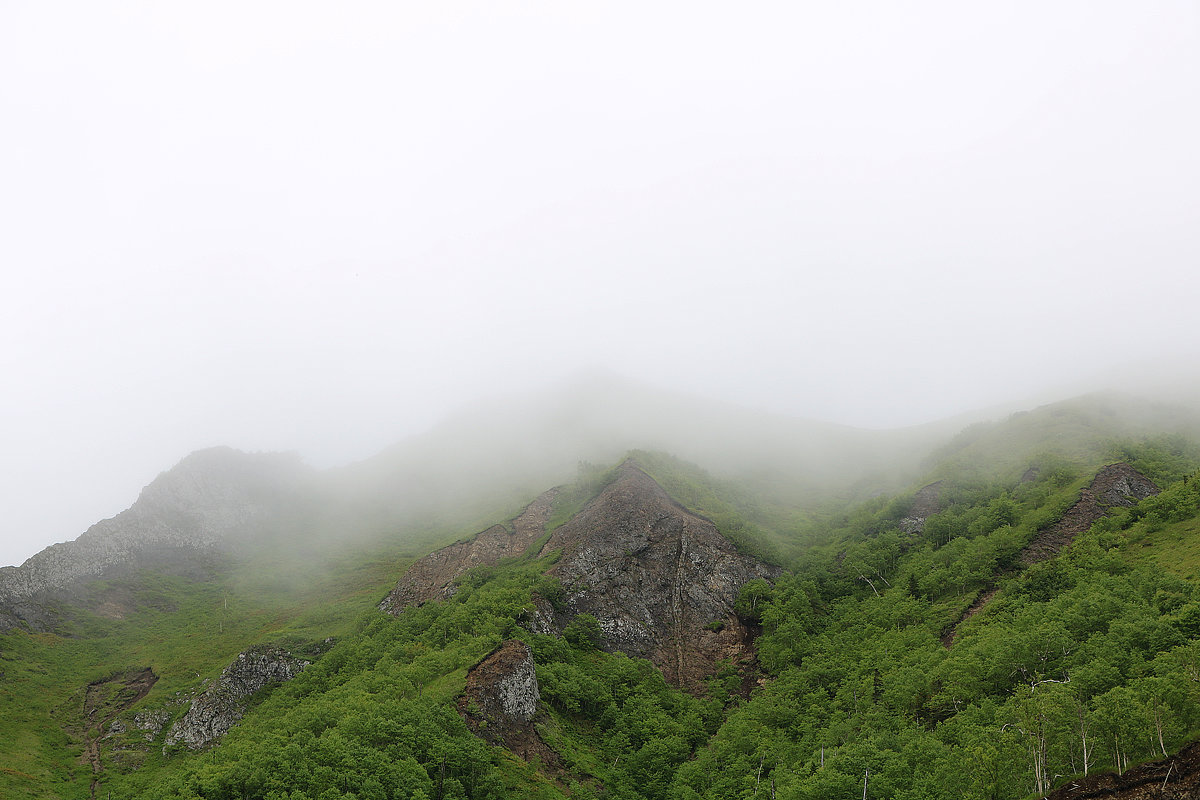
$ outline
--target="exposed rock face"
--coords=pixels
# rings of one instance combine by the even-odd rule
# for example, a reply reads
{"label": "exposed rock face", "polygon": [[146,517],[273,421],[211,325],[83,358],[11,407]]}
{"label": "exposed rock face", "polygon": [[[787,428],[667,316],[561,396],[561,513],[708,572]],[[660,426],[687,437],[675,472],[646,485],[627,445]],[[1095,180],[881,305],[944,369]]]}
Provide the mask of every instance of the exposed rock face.
{"label": "exposed rock face", "polygon": [[152,742],[160,735],[166,724],[170,719],[170,714],[166,710],[156,709],[137,713],[134,717],[134,725],[144,733],[144,737],[147,742]]}
{"label": "exposed rock face", "polygon": [[415,562],[379,606],[381,610],[391,613],[398,613],[408,606],[419,605],[427,601],[445,599],[453,595],[456,590],[455,581],[466,571],[476,566],[498,564],[502,559],[521,555],[543,534],[557,489],[551,489],[538,497],[511,522],[510,526],[494,525],[469,540],[456,543],[426,556]]}
{"label": "exposed rock face", "polygon": [[[753,662],[752,633],[733,611],[740,588],[753,578],[775,579],[782,571],[740,553],[710,522],[675,503],[655,481],[631,461],[621,466],[617,479],[573,518],[556,530],[538,554],[540,558],[560,550],[561,558],[548,572],[559,579],[565,592],[555,606],[538,597],[528,626],[536,633],[560,634],[576,615],[588,613],[598,619],[604,635],[603,648],[653,660],[673,685],[699,692],[720,661]],[[495,563],[504,555],[521,553],[543,533],[553,495],[543,495],[516,520],[511,530],[496,525],[471,541],[458,543],[417,561],[380,607],[396,615],[409,605],[451,595],[455,578],[477,563]]]}
{"label": "exposed rock face", "polygon": [[1114,507],[1131,507],[1144,498],[1160,493],[1159,487],[1128,464],[1118,463],[1103,468],[1088,487],[1082,491],[1079,499],[1064,515],[1060,520],[1048,528],[1038,532],[1021,553],[1020,562],[1026,566],[1054,557],[1081,532],[1085,531]]}
{"label": "exposed rock face", "polygon": [[245,713],[249,697],[268,686],[291,679],[309,664],[278,648],[259,646],[241,653],[235,661],[224,669],[218,682],[198,696],[185,716],[173,725],[168,733],[165,744],[169,746],[181,743],[192,749],[198,749],[211,743],[228,731]]}
{"label": "exposed rock face", "polygon": [[469,671],[464,698],[466,704],[475,703],[478,708],[477,715],[497,725],[527,723],[536,715],[540,696],[532,654],[528,646],[519,640],[509,640]]}
{"label": "exposed rock face", "polygon": [[738,660],[751,656],[751,633],[733,611],[740,588],[754,578],[774,579],[782,571],[739,553],[711,522],[680,506],[651,478],[632,462],[623,464],[618,479],[552,535],[540,555],[561,549],[561,559],[549,572],[560,580],[564,589],[562,610],[547,609],[554,617],[542,619],[543,626],[561,630],[576,614],[587,613],[598,619],[606,640],[603,647],[652,660],[672,684],[691,690],[701,690],[703,679],[714,674],[718,660]]}
{"label": "exposed rock face", "polygon": [[215,448],[194,453],[146,486],[135,504],[115,517],[97,523],[74,541],[56,544],[36,554],[19,567],[0,567],[0,631],[25,620],[38,628],[46,619],[38,597],[70,588],[115,568],[163,563],[212,550],[219,545],[235,544],[239,538],[293,503],[301,495],[309,473],[296,456],[281,454],[246,454],[227,448]]}
{"label": "exposed rock face", "polygon": [[508,640],[468,672],[465,691],[458,704],[459,711],[473,731],[490,743],[503,745],[526,760],[536,756],[548,763],[555,763],[557,758],[538,736],[532,724],[537,713],[540,696],[532,654],[528,646],[519,640]]}
{"label": "exposed rock face", "polygon": [[899,528],[907,533],[919,533],[923,531],[927,518],[940,510],[940,498],[942,481],[937,481],[921,488],[916,494],[911,508],[907,516],[898,523]]}

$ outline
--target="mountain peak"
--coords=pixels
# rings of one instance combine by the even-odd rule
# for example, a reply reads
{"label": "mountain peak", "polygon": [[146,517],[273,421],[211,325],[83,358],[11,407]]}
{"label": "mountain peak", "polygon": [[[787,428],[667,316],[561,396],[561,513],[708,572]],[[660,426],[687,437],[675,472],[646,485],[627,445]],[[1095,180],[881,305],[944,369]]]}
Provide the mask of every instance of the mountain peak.
{"label": "mountain peak", "polygon": [[255,535],[265,520],[272,519],[299,497],[308,471],[295,454],[268,453],[248,454],[225,446],[194,452],[146,486],[132,507],[92,526],[75,540],[46,547],[19,567],[0,567],[0,630],[22,621],[41,627],[53,621],[38,598],[51,593],[71,591],[76,585],[98,577],[115,568],[185,562],[216,547],[231,546]]}
{"label": "mountain peak", "polygon": [[[599,623],[605,648],[652,660],[672,684],[697,691],[725,658],[735,662],[752,659],[751,632],[733,611],[741,586],[755,578],[775,579],[781,571],[743,554],[708,520],[678,503],[631,457],[616,469],[616,477],[568,521],[556,529],[538,554],[539,559],[558,552],[561,558],[547,572],[563,584],[563,601],[554,606],[540,597],[531,627],[535,632],[559,634],[579,614],[591,614]],[[494,525],[470,539],[436,551],[414,563],[379,607],[395,615],[424,601],[449,597],[455,592],[455,580],[470,568],[521,554],[543,534],[555,494],[545,493],[507,525]]]}
{"label": "mountain peak", "polygon": [[618,477],[578,514],[555,531],[540,553],[544,556],[559,550],[562,555],[548,573],[561,581],[564,591],[562,611],[541,607],[541,626],[561,629],[578,614],[590,614],[598,620],[608,649],[650,659],[661,669],[670,683],[697,691],[723,658],[736,662],[752,658],[751,632],[733,611],[741,586],[756,578],[775,579],[782,571],[739,552],[711,521],[677,503],[637,462],[629,458],[619,468]]}

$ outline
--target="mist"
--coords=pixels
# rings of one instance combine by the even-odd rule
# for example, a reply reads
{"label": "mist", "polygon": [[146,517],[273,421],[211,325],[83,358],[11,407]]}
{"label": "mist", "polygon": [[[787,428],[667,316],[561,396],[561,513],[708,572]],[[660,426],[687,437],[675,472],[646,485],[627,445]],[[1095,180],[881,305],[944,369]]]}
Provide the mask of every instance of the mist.
{"label": "mist", "polygon": [[[5,265],[0,357],[5,501],[0,563],[13,564],[126,508],[150,480],[194,450],[223,444],[249,451],[297,451],[315,469],[342,467],[423,435],[472,408],[526,403],[597,374],[615,374],[659,397],[689,397],[759,415],[866,429],[902,429],[954,418],[967,422],[1110,386],[1194,405],[1200,337],[1193,320],[1200,289],[1200,154],[1200,12],[1190,3],[1017,3],[989,9],[939,3],[818,8],[771,3],[735,12],[717,3],[611,4],[590,10],[547,3],[327,6],[303,3],[209,4],[191,9],[137,4],[9,4],[0,11],[0,99],[8,113],[0,138],[0,261]],[[664,419],[626,404],[621,419]],[[705,459],[709,437],[696,437],[692,458]],[[554,464],[574,465],[575,453],[554,451]]]}

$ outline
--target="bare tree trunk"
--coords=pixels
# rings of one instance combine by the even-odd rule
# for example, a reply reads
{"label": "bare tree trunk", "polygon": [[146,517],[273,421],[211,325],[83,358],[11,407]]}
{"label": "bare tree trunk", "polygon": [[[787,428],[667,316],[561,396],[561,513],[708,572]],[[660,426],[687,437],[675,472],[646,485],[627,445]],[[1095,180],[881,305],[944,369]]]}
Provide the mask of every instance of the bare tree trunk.
{"label": "bare tree trunk", "polygon": [[1164,759],[1167,755],[1165,747],[1163,731],[1164,725],[1164,717],[1161,703],[1156,698],[1152,710],[1156,730],[1157,738]]}
{"label": "bare tree trunk", "polygon": [[1080,700],[1076,700],[1076,709],[1078,728],[1078,732],[1081,738],[1082,750],[1083,772],[1084,776],[1088,776],[1090,769],[1092,752],[1089,748],[1088,729],[1086,718],[1086,705]]}

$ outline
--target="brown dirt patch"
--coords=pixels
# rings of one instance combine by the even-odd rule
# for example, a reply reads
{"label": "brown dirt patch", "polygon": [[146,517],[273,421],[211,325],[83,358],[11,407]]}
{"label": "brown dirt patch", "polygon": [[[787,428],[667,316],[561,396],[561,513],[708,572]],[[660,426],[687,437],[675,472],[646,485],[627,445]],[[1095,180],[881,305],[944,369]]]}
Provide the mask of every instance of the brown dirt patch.
{"label": "brown dirt patch", "polygon": [[947,648],[951,647],[957,636],[958,628],[964,622],[980,612],[1000,589],[994,586],[988,586],[981,590],[974,602],[965,610],[956,623],[954,623],[941,639],[942,644]]}
{"label": "brown dirt patch", "polygon": [[[121,714],[146,696],[158,679],[149,667],[138,670],[129,670],[89,684],[85,689],[83,705],[83,724],[86,743],[80,762],[90,764],[95,777],[103,770],[101,759],[101,742],[106,728]],[[90,792],[94,798],[97,780],[93,777]]]}
{"label": "brown dirt patch", "polygon": [[1175,755],[1162,760],[1139,765],[1120,775],[1108,773],[1071,781],[1048,795],[1046,800],[1093,800],[1099,798],[1110,800],[1195,800],[1200,797],[1200,743],[1193,743]]}

